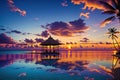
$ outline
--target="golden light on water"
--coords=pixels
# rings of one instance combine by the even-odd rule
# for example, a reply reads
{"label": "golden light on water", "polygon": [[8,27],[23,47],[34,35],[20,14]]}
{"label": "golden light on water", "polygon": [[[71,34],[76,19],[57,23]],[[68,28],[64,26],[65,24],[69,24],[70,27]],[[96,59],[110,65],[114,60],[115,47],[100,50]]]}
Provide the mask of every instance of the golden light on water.
{"label": "golden light on water", "polygon": [[113,51],[114,55],[118,52],[116,51],[117,50]]}
{"label": "golden light on water", "polygon": [[36,51],[37,50],[33,50],[32,53],[35,53]]}
{"label": "golden light on water", "polygon": [[71,45],[69,45],[67,47],[69,51],[71,49]]}
{"label": "golden light on water", "polygon": [[116,65],[117,59],[118,58],[114,58],[113,61],[113,65]]}

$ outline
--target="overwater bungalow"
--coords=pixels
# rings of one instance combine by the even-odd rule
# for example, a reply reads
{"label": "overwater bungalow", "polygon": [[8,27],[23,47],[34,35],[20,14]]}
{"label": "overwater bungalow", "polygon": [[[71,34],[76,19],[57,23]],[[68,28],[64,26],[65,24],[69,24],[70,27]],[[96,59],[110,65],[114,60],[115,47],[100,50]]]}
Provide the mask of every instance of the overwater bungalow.
{"label": "overwater bungalow", "polygon": [[60,45],[59,41],[58,41],[54,39],[50,36],[47,40],[41,43],[42,48],[41,46],[42,50],[41,48],[42,52],[43,53],[49,54],[54,53],[59,53],[59,45]]}

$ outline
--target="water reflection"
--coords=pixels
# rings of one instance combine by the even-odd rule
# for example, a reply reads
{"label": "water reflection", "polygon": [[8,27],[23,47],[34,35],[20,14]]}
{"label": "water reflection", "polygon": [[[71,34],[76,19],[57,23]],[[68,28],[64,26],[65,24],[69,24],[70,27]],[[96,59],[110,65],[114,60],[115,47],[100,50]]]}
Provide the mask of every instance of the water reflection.
{"label": "water reflection", "polygon": [[116,67],[118,68],[113,68],[112,70],[112,74],[114,78],[113,80],[120,80],[120,67]]}
{"label": "water reflection", "polygon": [[99,61],[103,62],[101,61],[106,61],[110,62],[112,57],[110,52],[109,55],[107,51],[107,54],[105,51],[104,53],[99,51],[100,52],[96,51],[98,52],[94,51],[90,52],[84,51],[74,51],[76,52],[72,51],[64,51],[61,53],[59,53],[55,54],[57,53],[49,54],[50,53],[46,54],[42,54],[39,52],[33,53],[31,52],[23,54],[0,54],[0,61],[5,61],[5,63],[9,63],[11,64],[16,61],[19,60],[23,59],[24,60],[27,62],[38,62],[42,61],[46,59],[50,60],[52,59],[56,59],[57,61],[57,63],[66,63],[64,62],[69,63],[76,63],[74,62],[78,63],[79,61],[83,63],[83,64],[85,63],[89,63],[89,62],[91,63]]}
{"label": "water reflection", "polygon": [[[101,80],[102,80],[112,79],[113,75],[112,76],[113,72],[111,69],[111,66],[112,52],[98,51],[63,51],[57,54],[55,53],[47,54],[42,54],[39,52],[34,52],[36,53],[31,52],[22,54],[0,54],[0,68],[5,67],[5,66],[14,64],[16,62],[24,63],[20,61],[24,60],[25,63],[34,63],[36,65],[41,65],[45,67],[47,67],[47,72],[52,72],[68,74],[71,76],[76,76],[76,75],[81,77],[83,78],[79,80],[81,80],[85,79],[88,80],[93,78],[95,80],[100,80],[99,78],[96,78],[101,76]],[[42,69],[44,68],[38,67],[35,69]],[[54,68],[48,68],[48,66],[52,67]],[[77,78],[76,80],[78,80]]]}

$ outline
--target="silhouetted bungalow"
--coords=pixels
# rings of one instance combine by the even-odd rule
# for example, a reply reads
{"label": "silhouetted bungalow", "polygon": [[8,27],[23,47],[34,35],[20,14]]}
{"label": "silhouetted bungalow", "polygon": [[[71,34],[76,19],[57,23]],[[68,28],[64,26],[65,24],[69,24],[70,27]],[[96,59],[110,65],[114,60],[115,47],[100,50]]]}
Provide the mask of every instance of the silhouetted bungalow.
{"label": "silhouetted bungalow", "polygon": [[42,53],[59,53],[59,45],[60,45],[59,41],[55,40],[50,36],[47,40],[41,43],[42,47]]}

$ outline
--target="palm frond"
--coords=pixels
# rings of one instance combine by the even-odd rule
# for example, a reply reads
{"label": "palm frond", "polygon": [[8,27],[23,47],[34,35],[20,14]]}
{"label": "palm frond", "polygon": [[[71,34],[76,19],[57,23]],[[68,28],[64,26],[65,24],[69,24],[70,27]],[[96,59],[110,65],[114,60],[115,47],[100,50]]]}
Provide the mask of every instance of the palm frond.
{"label": "palm frond", "polygon": [[99,2],[105,6],[103,7],[105,7],[110,10],[115,10],[115,8],[113,6],[106,2],[102,1]]}
{"label": "palm frond", "polygon": [[108,38],[111,38],[111,35],[109,35]]}
{"label": "palm frond", "polygon": [[114,32],[116,33],[120,33],[119,31]]}
{"label": "palm frond", "polygon": [[111,16],[113,17],[110,17],[104,20],[102,23],[103,24],[109,21],[111,21],[115,19],[115,16]]}
{"label": "palm frond", "polygon": [[108,34],[112,34],[109,32],[105,33]]}
{"label": "palm frond", "polygon": [[105,11],[101,13],[104,14],[111,14],[109,15],[114,14],[117,12],[110,10],[112,11],[108,10],[110,11]]}
{"label": "palm frond", "polygon": [[119,10],[118,0],[112,0],[113,4],[117,10],[118,8]]}
{"label": "palm frond", "polygon": [[119,38],[117,37],[119,36],[113,35],[115,40],[115,38]]}
{"label": "palm frond", "polygon": [[119,8],[118,9],[120,12],[120,0],[117,0]]}
{"label": "palm frond", "polygon": [[117,30],[114,26],[112,29],[113,32],[116,32]]}

